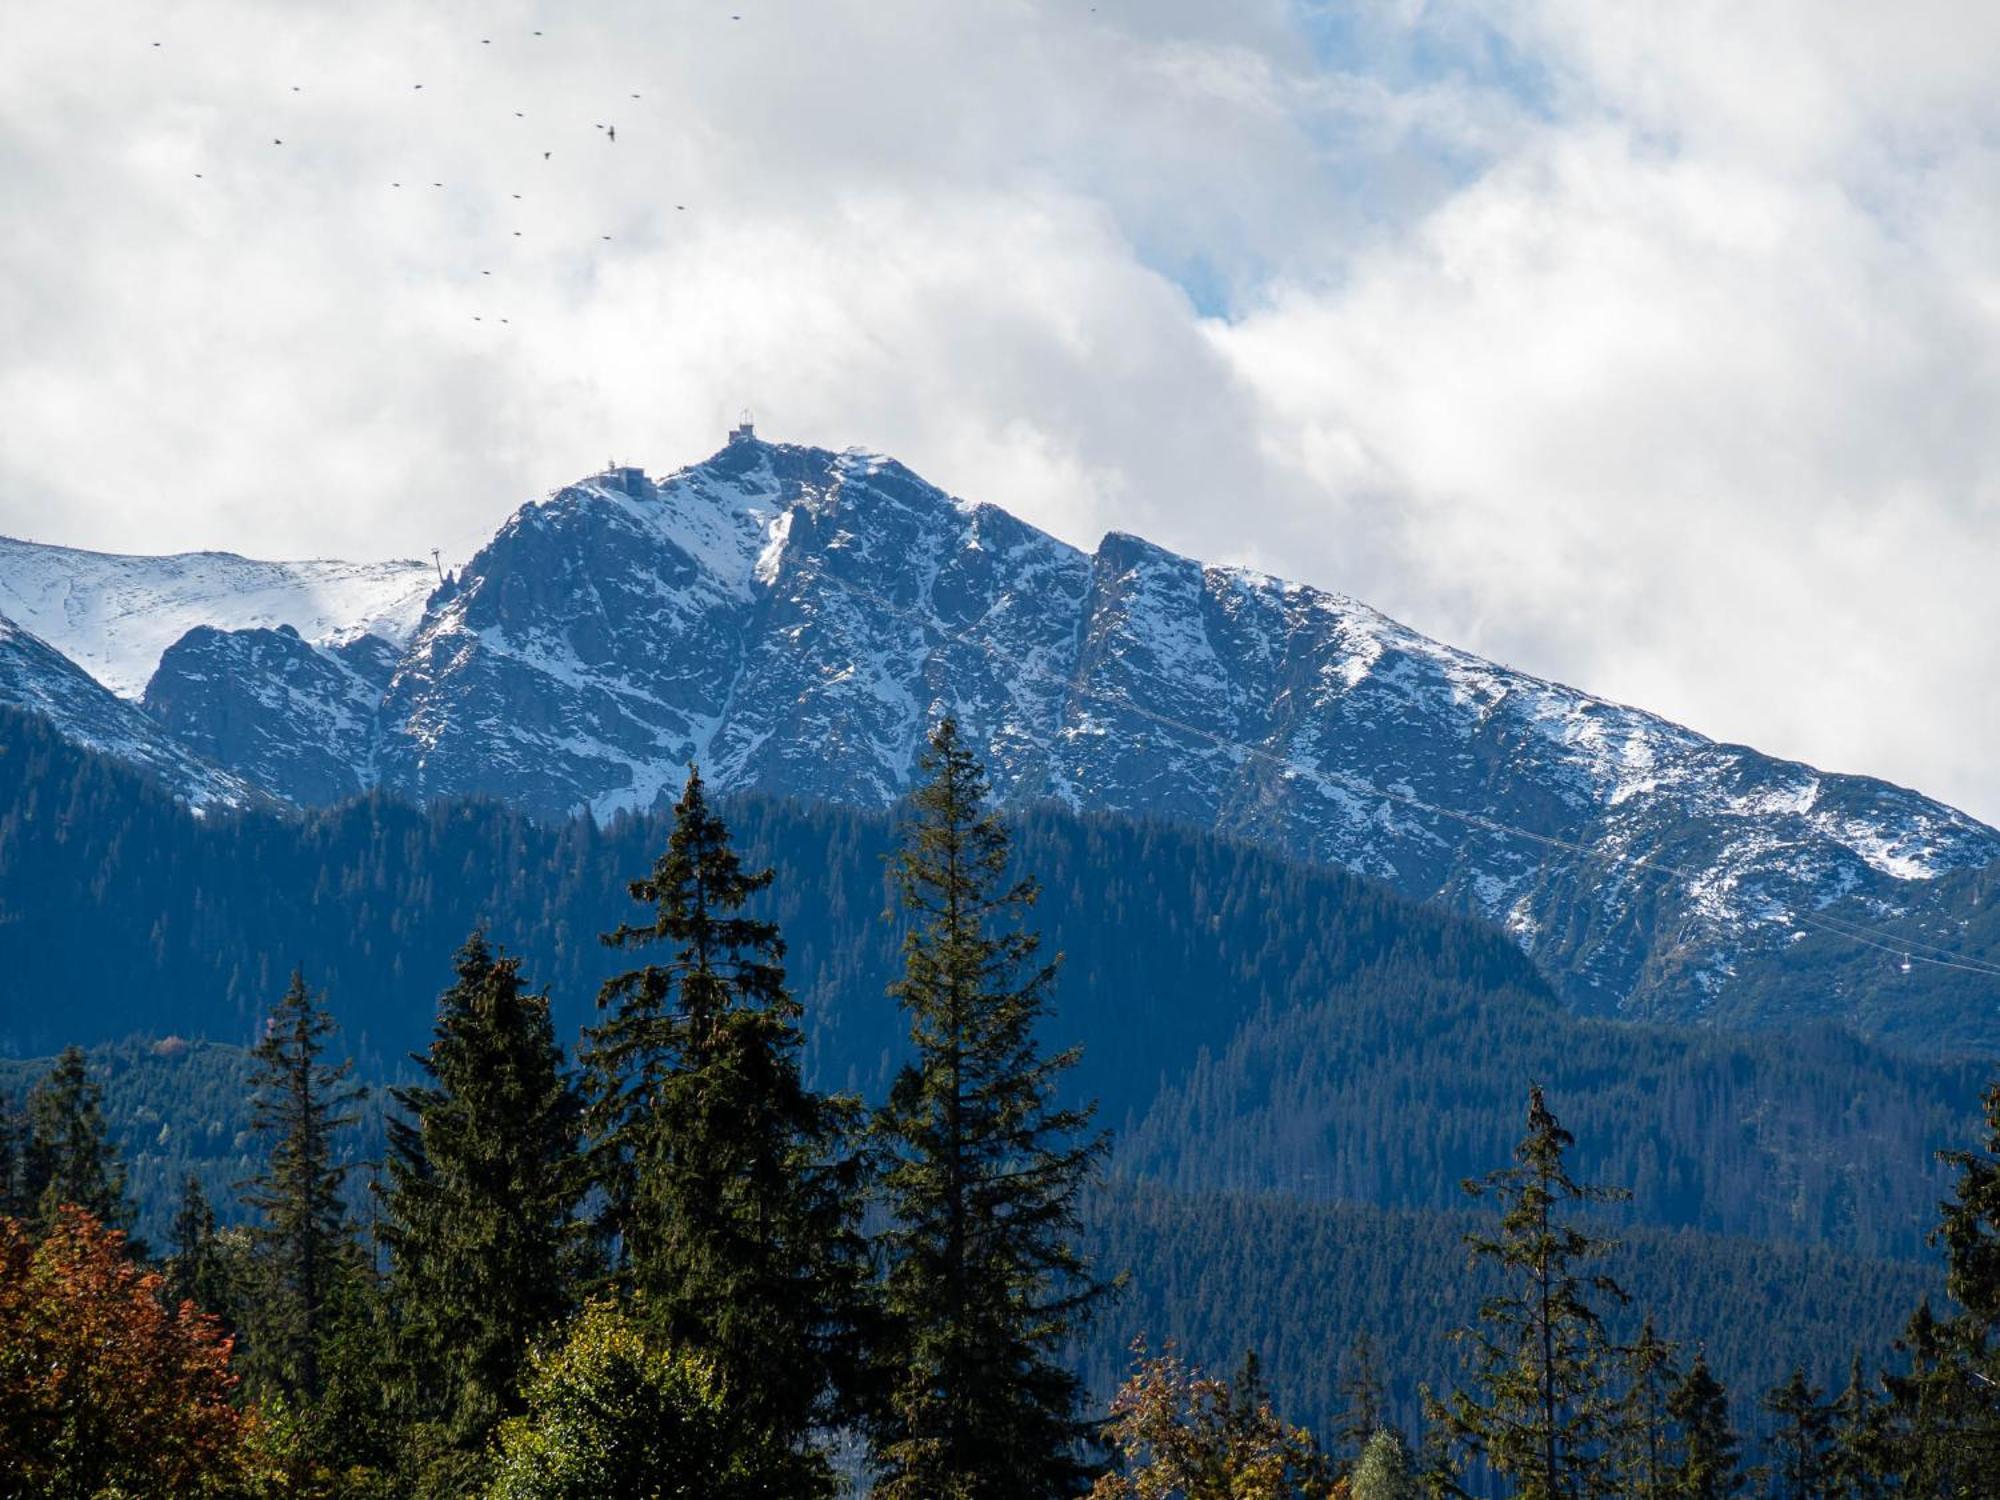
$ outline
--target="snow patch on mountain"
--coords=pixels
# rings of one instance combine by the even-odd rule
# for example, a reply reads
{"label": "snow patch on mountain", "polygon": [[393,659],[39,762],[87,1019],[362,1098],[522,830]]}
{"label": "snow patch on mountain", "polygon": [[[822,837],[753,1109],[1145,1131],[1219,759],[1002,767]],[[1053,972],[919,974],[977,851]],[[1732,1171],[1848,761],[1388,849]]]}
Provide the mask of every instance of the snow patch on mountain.
{"label": "snow patch on mountain", "polygon": [[196,625],[228,630],[290,626],[308,641],[335,646],[369,633],[400,647],[410,638],[437,580],[431,564],[412,561],[357,563],[326,560],[269,563],[218,551],[149,557],[102,553],[0,537],[0,611],[68,657],[115,694],[131,700],[140,697],[165,651]]}

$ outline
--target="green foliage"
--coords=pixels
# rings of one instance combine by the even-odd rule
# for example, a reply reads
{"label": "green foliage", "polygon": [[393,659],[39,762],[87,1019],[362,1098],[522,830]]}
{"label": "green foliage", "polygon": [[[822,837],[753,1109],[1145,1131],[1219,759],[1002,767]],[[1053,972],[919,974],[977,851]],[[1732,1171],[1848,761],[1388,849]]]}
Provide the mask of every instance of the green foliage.
{"label": "green foliage", "polygon": [[1773,1423],[1766,1442],[1771,1458],[1772,1500],[1818,1500],[1826,1494],[1835,1473],[1835,1417],[1821,1390],[1808,1383],[1802,1368],[1795,1367],[1785,1382],[1764,1393],[1759,1405]]}
{"label": "green foliage", "polygon": [[1612,1425],[1613,1467],[1627,1500],[1661,1500],[1670,1493],[1669,1472],[1671,1445],[1669,1401],[1679,1379],[1673,1347],[1658,1335],[1652,1313],[1645,1314],[1638,1336],[1618,1353],[1625,1384]]}
{"label": "green foliage", "polygon": [[[1379,884],[1183,827],[1041,807],[1008,816],[1017,856],[1043,883],[1037,926],[1065,960],[1050,997],[1062,1029],[1043,1040],[1084,1050],[1060,1086],[1067,1104],[1099,1098],[1127,1169],[1185,1192],[1271,1192],[1400,1208],[1454,1208],[1458,1182],[1507,1157],[1523,1078],[1543,1080],[1579,1137],[1577,1175],[1631,1187],[1632,1203],[1605,1209],[1606,1225],[1686,1227],[1905,1258],[1918,1255],[1949,1177],[1931,1154],[1969,1139],[1986,1067],[1899,1057],[1825,1027],[1752,1037],[1567,1015],[1505,932],[1398,896]],[[0,908],[0,964],[14,996],[74,995],[74,1005],[0,1005],[0,1052],[28,1054],[145,1031],[249,1045],[292,957],[335,995],[362,1076],[391,1082],[405,1053],[427,1046],[438,959],[483,922],[551,992],[557,1036],[570,1041],[620,957],[590,940],[670,836],[670,814],[543,825],[490,802],[408,807],[378,798],[298,817],[193,818],[128,770],[57,741],[38,719],[0,711]],[[908,1056],[905,1028],[881,992],[900,970],[900,932],[879,920],[895,829],[885,814],[744,797],[724,808],[747,861],[784,872],[747,910],[784,927],[790,983],[802,1006],[806,1081],[879,1100]],[[219,1118],[203,1041],[174,1059],[91,1051],[135,1199],[170,1205],[187,1169],[199,1170],[222,1219],[242,1149],[206,1131]],[[201,1092],[205,1107],[159,1141],[167,1090]],[[1999,867],[1963,917],[2000,934]],[[33,1077],[0,1058],[0,1091],[18,1096]],[[171,1208],[142,1232],[163,1241]]]}
{"label": "green foliage", "polygon": [[1351,1500],[1416,1500],[1421,1492],[1415,1461],[1401,1435],[1391,1429],[1379,1429],[1365,1444],[1350,1476],[1349,1489]]}
{"label": "green foliage", "polygon": [[820,1494],[818,1477],[780,1442],[744,1428],[714,1367],[695,1355],[669,1349],[647,1333],[651,1320],[628,1315],[611,1302],[592,1302],[561,1343],[531,1357],[524,1415],[508,1419],[499,1429],[500,1452],[490,1500],[602,1500],[612,1496],[649,1500],[745,1500]]}
{"label": "green foliage", "polygon": [[1680,1500],[1726,1500],[1741,1493],[1746,1482],[1739,1463],[1739,1441],[1729,1417],[1727,1392],[1710,1370],[1705,1352],[1700,1352],[1668,1398],[1668,1414],[1676,1429],[1676,1444],[1669,1491]]}
{"label": "green foliage", "polygon": [[1037,894],[1032,879],[1010,879],[1008,831],[986,808],[986,778],[948,717],[930,737],[894,874],[906,928],[903,974],[893,990],[908,1014],[917,1058],[898,1075],[877,1126],[888,1160],[881,1184],[891,1224],[884,1233],[887,1396],[875,1442],[881,1500],[1029,1500],[1081,1492],[1091,1472],[1077,1452],[1091,1430],[1080,1416],[1082,1387],[1058,1356],[1109,1288],[1092,1279],[1076,1247],[1079,1198],[1105,1148],[1105,1138],[1086,1134],[1090,1112],[1055,1105],[1056,1079],[1077,1060],[1073,1049],[1041,1056],[1034,1032],[1046,1009],[1055,967],[1038,961],[1039,938],[1024,922]]}
{"label": "green foliage", "polygon": [[29,1091],[26,1112],[26,1133],[20,1194],[44,1227],[53,1224],[59,1210],[66,1205],[80,1208],[102,1223],[124,1228],[129,1222],[124,1170],[107,1135],[102,1108],[102,1088],[90,1074],[83,1051],[73,1044],[62,1051],[46,1076]]}
{"label": "green foliage", "polygon": [[1571,1217],[1579,1208],[1611,1199],[1617,1190],[1581,1184],[1570,1175],[1563,1160],[1575,1141],[1550,1110],[1539,1085],[1530,1088],[1527,1129],[1515,1152],[1515,1164],[1466,1185],[1468,1193],[1494,1196],[1502,1207],[1497,1234],[1467,1236],[1475,1255],[1501,1270],[1506,1287],[1482,1302],[1478,1323],[1462,1332],[1473,1351],[1473,1389],[1455,1393],[1436,1415],[1478,1460],[1513,1479],[1523,1500],[1569,1500],[1617,1493],[1608,1451],[1618,1415],[1609,1383],[1612,1351],[1596,1301],[1626,1302],[1627,1295],[1610,1276],[1580,1269],[1612,1248],[1611,1242],[1586,1233]]}
{"label": "green foliage", "polygon": [[354,1120],[353,1105],[361,1091],[347,1082],[351,1062],[330,1067],[319,1060],[335,1023],[296,970],[252,1055],[252,1123],[270,1143],[267,1165],[246,1182],[240,1197],[262,1220],[255,1232],[257,1281],[245,1319],[251,1347],[251,1368],[256,1382],[309,1404],[323,1395],[323,1357],[332,1326],[331,1307],[340,1284],[354,1273],[355,1252],[339,1190],[349,1168],[335,1159],[333,1135]]}
{"label": "green foliage", "polygon": [[478,932],[456,954],[456,981],[441,995],[433,1045],[419,1060],[428,1084],[393,1091],[407,1118],[392,1122],[382,1240],[390,1252],[389,1304],[400,1313],[394,1367],[404,1415],[437,1431],[428,1435],[430,1492],[465,1493],[476,1487],[482,1453],[498,1420],[517,1411],[518,1378],[532,1337],[570,1312],[579,1248],[573,1213],[584,1191],[580,1102],[564,1076],[562,1054],[554,1039],[546,995],[530,993],[515,958],[496,956]]}
{"label": "green foliage", "polygon": [[851,1408],[859,1388],[869,1260],[857,1226],[863,1202],[862,1160],[850,1145],[860,1106],[852,1099],[820,1097],[805,1086],[799,1064],[801,1007],[785,988],[782,941],[775,923],[742,914],[745,904],[773,881],[770,869],[748,874],[691,770],[664,853],[629,892],[651,910],[644,924],[623,924],[604,939],[611,946],[664,948],[658,959],[607,981],[599,998],[608,1019],[588,1032],[583,1058],[595,1163],[609,1228],[622,1248],[622,1275],[667,1342],[709,1360],[751,1424],[802,1450],[825,1423]]}

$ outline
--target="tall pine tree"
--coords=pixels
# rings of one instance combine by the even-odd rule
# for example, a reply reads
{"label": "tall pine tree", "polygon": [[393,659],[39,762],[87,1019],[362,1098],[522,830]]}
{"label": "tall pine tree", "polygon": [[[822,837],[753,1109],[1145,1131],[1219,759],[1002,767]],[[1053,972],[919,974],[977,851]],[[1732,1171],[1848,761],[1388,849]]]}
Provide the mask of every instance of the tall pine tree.
{"label": "tall pine tree", "polygon": [[389,1184],[380,1236],[391,1254],[390,1305],[402,1315],[396,1346],[409,1414],[461,1461],[479,1456],[500,1420],[520,1410],[518,1389],[531,1341],[572,1309],[578,1245],[574,1211],[584,1191],[580,1101],[565,1076],[545,994],[532,993],[520,974],[518,959],[496,955],[476,931],[455,956],[456,980],[442,995],[432,1045],[415,1059],[429,1082],[392,1092],[405,1117],[390,1122]]}
{"label": "tall pine tree", "polygon": [[1704,1351],[1698,1350],[1694,1361],[1668,1397],[1668,1413],[1674,1425],[1675,1442],[1669,1492],[1679,1500],[1728,1500],[1742,1493],[1746,1481],[1739,1462],[1740,1443],[1730,1421],[1727,1390],[1712,1373]]}
{"label": "tall pine tree", "polygon": [[893,990],[909,1014],[917,1058],[896,1078],[878,1130],[890,1158],[883,1181],[892,1224],[885,1233],[890,1391],[875,1445],[883,1500],[1035,1500],[1081,1492],[1091,1472],[1079,1448],[1090,1430],[1079,1418],[1079,1384],[1061,1354],[1105,1292],[1075,1250],[1078,1200],[1106,1143],[1089,1132],[1089,1113],[1057,1105],[1056,1082],[1078,1057],[1074,1049],[1043,1057],[1035,1039],[1056,969],[1038,960],[1038,936],[1024,924],[1037,892],[1032,880],[1009,878],[1007,831],[988,809],[985,774],[947,717],[930,738],[895,871],[907,932],[903,976]]}
{"label": "tall pine tree", "polygon": [[859,1226],[865,1177],[862,1154],[853,1147],[860,1107],[851,1098],[819,1096],[802,1081],[800,1007],[785,986],[782,939],[774,923],[747,915],[744,906],[772,883],[773,871],[746,872],[692,767],[665,852],[630,892],[650,913],[605,936],[612,947],[663,949],[658,958],[606,982],[598,999],[608,1018],[588,1032],[583,1064],[597,1179],[603,1188],[609,1228],[621,1247],[622,1279],[639,1294],[644,1314],[668,1343],[711,1362],[742,1419],[795,1449],[810,1448],[823,1428],[848,1414],[860,1392],[870,1264]]}
{"label": "tall pine tree", "polygon": [[[125,1171],[109,1138],[102,1110],[102,1087],[90,1075],[83,1051],[72,1045],[60,1053],[49,1073],[30,1090],[27,1102],[21,1196],[30,1204],[43,1228],[54,1224],[58,1208],[69,1203],[85,1210],[104,1225],[123,1228],[129,1224]],[[140,1254],[143,1247],[128,1246],[129,1253]]]}
{"label": "tall pine tree", "polygon": [[1626,1385],[1616,1414],[1614,1443],[1622,1493],[1630,1500],[1661,1500],[1672,1493],[1669,1475],[1671,1458],[1669,1400],[1678,1379],[1672,1345],[1659,1337],[1649,1312],[1635,1340],[1621,1352]]}
{"label": "tall pine tree", "polygon": [[1608,1386],[1613,1353],[1594,1302],[1602,1298],[1622,1303],[1626,1295],[1611,1278],[1582,1268],[1611,1249],[1612,1242],[1587,1234],[1570,1217],[1581,1207],[1624,1196],[1616,1190],[1580,1184],[1570,1176],[1564,1158],[1575,1142],[1546,1105],[1537,1084],[1530,1089],[1527,1130],[1515,1152],[1516,1164],[1465,1185],[1470,1194],[1497,1198],[1502,1209],[1497,1236],[1467,1236],[1476,1259],[1492,1262],[1502,1274],[1505,1289],[1481,1303],[1479,1324],[1460,1335],[1473,1349],[1475,1391],[1457,1391],[1438,1413],[1458,1440],[1495,1471],[1511,1478],[1522,1500],[1580,1500],[1617,1493],[1608,1446],[1616,1424],[1616,1398]]}
{"label": "tall pine tree", "polygon": [[1775,1420],[1768,1437],[1773,1500],[1825,1500],[1834,1476],[1835,1417],[1822,1392],[1808,1382],[1802,1368],[1795,1366],[1786,1380],[1764,1393],[1759,1408]]}
{"label": "tall pine tree", "polygon": [[330,1066],[319,1061],[336,1023],[306,986],[302,972],[295,971],[252,1053],[252,1122],[271,1144],[266,1166],[245,1183],[241,1200],[263,1217],[253,1236],[257,1251],[258,1280],[247,1315],[253,1365],[264,1382],[296,1400],[313,1403],[323,1394],[323,1361],[333,1330],[336,1297],[354,1270],[356,1254],[340,1189],[350,1167],[336,1158],[335,1134],[353,1122],[362,1090],[348,1081],[351,1063]]}

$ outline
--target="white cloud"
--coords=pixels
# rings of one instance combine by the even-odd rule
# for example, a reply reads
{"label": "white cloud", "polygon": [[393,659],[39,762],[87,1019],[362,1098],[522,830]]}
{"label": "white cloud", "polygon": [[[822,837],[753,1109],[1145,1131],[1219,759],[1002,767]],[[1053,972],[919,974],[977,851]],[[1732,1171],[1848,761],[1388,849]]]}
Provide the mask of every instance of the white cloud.
{"label": "white cloud", "polygon": [[0,38],[0,411],[0,529],[100,547],[365,555],[467,552],[519,498],[616,456],[662,469],[705,454],[743,403],[777,436],[885,448],[956,491],[999,502],[1086,545],[1108,526],[1347,590],[1459,643],[1786,754],[1896,777],[2000,818],[1993,666],[2000,474],[2000,132],[1990,88],[2000,20],[1962,7],[1771,3],[1642,7],[1462,0],[1370,5],[739,0],[685,4],[274,6],[194,0],[178,5],[14,6]]}

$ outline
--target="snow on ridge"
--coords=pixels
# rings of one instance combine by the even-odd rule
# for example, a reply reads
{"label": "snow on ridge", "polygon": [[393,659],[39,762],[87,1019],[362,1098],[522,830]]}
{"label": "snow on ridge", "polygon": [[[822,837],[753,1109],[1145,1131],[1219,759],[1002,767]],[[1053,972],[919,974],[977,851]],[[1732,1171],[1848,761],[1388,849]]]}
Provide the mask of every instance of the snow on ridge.
{"label": "snow on ridge", "polygon": [[0,609],[124,700],[140,697],[166,649],[199,624],[228,630],[289,625],[315,644],[340,644],[371,632],[401,646],[414,632],[436,579],[430,564],[411,560],[357,563],[336,560],[262,561],[224,552],[198,552],[152,556],[113,554],[0,537]]}

